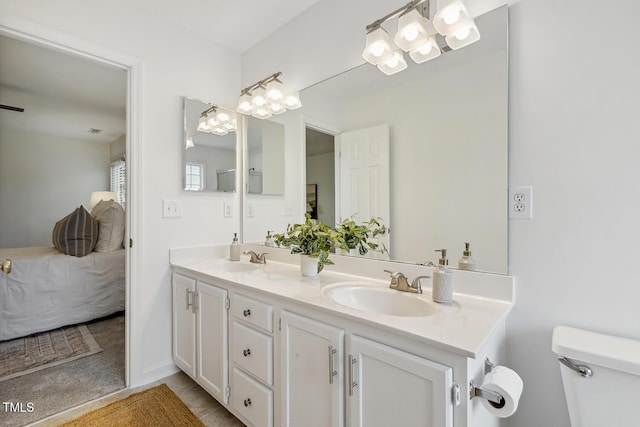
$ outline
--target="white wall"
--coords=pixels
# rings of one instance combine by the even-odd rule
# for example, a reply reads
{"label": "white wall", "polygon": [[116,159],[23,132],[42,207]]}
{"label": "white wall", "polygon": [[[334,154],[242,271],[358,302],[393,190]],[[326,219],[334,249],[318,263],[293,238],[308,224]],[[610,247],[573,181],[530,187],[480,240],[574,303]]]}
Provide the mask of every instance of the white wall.
{"label": "white wall", "polygon": [[[630,270],[640,258],[640,220],[640,198],[636,187],[640,180],[637,101],[640,97],[640,59],[636,53],[636,18],[640,13],[640,5],[629,0],[616,4],[616,13],[606,17],[600,4],[577,1],[521,0],[510,7],[510,30],[509,185],[534,185],[534,220],[509,222],[509,270],[517,279],[517,302],[508,319],[507,363],[520,373],[526,384],[518,412],[504,423],[516,427],[570,426],[557,362],[549,346],[554,325],[565,324],[640,339],[637,311],[640,289]],[[257,80],[277,69],[283,70],[283,81],[303,87],[361,63],[365,26],[406,2],[378,0],[368,2],[366,9],[356,2],[325,0],[243,55],[243,84]]]}
{"label": "white wall", "polygon": [[4,225],[0,234],[0,247],[9,248],[35,246],[52,246],[52,233],[54,224],[82,204],[87,210],[92,191],[109,189],[109,144],[75,140],[32,132],[20,132],[2,128],[0,133],[0,217]]}
{"label": "white wall", "polygon": [[[132,237],[142,255],[140,262],[140,281],[132,284],[142,298],[132,302],[132,315],[140,328],[133,338],[140,357],[135,357],[131,372],[133,385],[143,383],[174,368],[171,359],[171,287],[168,253],[169,247],[198,246],[231,241],[233,231],[239,232],[239,217],[223,218],[223,202],[232,200],[238,206],[238,194],[199,193],[191,194],[182,191],[182,165],[183,129],[182,96],[213,101],[224,106],[233,106],[240,87],[240,56],[175,27],[150,13],[137,3],[124,0],[104,2],[77,0],[63,0],[52,2],[41,0],[20,1],[0,0],[0,17],[26,20],[106,48],[119,51],[142,60],[141,139],[141,166],[139,170],[128,169],[140,177],[140,230]],[[182,218],[166,219],[161,216],[163,199],[178,200],[182,205]]]}
{"label": "white wall", "polygon": [[126,152],[126,135],[122,135],[121,137],[111,142],[109,146],[110,159],[112,163],[113,162],[124,157]]}

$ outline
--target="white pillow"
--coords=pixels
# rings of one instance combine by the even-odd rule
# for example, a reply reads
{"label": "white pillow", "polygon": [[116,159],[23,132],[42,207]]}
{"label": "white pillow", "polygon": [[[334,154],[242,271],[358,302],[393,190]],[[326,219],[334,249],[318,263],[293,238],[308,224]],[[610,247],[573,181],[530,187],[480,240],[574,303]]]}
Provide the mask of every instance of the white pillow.
{"label": "white pillow", "polygon": [[124,210],[120,204],[114,201],[106,201],[102,200],[92,208],[91,214],[99,223],[99,227],[98,240],[94,250],[98,252],[110,252],[123,248],[123,243],[125,227],[125,214]]}

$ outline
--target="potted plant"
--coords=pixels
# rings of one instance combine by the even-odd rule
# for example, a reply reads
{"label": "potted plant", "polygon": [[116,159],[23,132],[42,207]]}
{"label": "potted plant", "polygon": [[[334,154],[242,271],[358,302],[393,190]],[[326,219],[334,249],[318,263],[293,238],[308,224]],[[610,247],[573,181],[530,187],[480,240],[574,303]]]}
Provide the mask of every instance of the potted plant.
{"label": "potted plant", "polygon": [[360,255],[365,255],[369,250],[383,252],[387,252],[386,248],[383,244],[369,240],[387,232],[387,228],[381,223],[380,219],[373,218],[358,225],[353,219],[353,217],[349,217],[344,220],[335,228],[338,235],[338,240],[335,247],[350,253],[355,252],[356,248]]}
{"label": "potted plant", "polygon": [[282,233],[273,235],[274,242],[279,246],[290,247],[292,253],[297,253],[301,254],[301,271],[303,276],[315,276],[327,265],[335,264],[329,258],[330,249],[338,242],[338,235],[336,231],[327,225],[311,218],[308,212],[305,216],[305,222],[301,224],[289,224],[285,233]]}

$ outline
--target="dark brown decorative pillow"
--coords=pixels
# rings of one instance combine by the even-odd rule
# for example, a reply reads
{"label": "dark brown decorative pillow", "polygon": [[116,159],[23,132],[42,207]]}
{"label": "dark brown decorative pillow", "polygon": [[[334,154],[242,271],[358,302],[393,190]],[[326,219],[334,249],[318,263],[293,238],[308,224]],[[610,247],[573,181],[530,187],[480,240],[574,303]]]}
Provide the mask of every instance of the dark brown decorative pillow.
{"label": "dark brown decorative pillow", "polygon": [[96,245],[98,237],[98,221],[89,214],[82,205],[71,213],[56,223],[53,230],[53,244],[57,249],[66,254],[78,257],[82,257],[87,255],[92,252]]}

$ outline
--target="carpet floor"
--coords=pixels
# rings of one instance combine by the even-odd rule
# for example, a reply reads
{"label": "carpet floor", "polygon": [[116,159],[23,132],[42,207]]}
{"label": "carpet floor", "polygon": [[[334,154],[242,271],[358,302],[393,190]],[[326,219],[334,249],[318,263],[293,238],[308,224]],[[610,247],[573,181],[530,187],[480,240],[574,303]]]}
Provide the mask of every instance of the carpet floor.
{"label": "carpet floor", "polygon": [[[22,426],[64,410],[124,388],[125,384],[125,343],[124,314],[120,314],[86,323],[89,330],[99,345],[103,348],[102,352],[15,378],[0,382],[0,426]],[[13,410],[3,403],[8,402],[13,404]]]}

